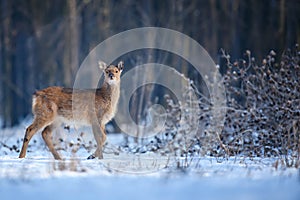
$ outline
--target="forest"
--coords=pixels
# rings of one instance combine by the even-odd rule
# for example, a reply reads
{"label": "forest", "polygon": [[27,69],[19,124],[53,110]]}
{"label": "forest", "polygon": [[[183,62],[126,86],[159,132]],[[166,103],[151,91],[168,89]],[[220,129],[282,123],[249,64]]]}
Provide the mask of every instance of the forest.
{"label": "forest", "polygon": [[[129,0],[85,0],[81,1],[75,0],[62,1],[58,0],[48,0],[44,1],[34,0],[0,0],[0,7],[0,115],[2,127],[9,127],[17,124],[31,113],[31,96],[34,91],[48,86],[57,85],[72,87],[77,70],[89,52],[102,41],[120,32],[141,27],[162,27],[178,31],[191,37],[204,47],[217,64],[221,64],[221,71],[225,72],[226,66],[223,62],[221,49],[225,50],[230,55],[233,62],[243,57],[246,50],[250,50],[257,63],[262,63],[272,49],[279,59],[288,48],[293,48],[300,40],[300,2],[292,0],[243,1],[235,0],[168,0],[164,1],[158,0],[143,0],[139,1]],[[144,52],[139,55],[131,54],[124,58],[130,69],[138,63],[160,62],[159,57],[160,52],[154,52],[151,58]],[[190,71],[186,72],[174,56],[170,62],[174,67],[189,76]]]}

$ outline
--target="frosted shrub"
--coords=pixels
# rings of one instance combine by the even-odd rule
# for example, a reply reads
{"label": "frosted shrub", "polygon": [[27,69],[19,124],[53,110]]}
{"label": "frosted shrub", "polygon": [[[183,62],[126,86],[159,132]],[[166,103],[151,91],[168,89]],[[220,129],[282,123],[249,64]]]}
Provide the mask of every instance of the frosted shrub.
{"label": "frosted shrub", "polygon": [[245,53],[246,59],[231,63],[223,51],[223,56],[226,60],[227,64],[227,71],[224,77],[224,82],[227,92],[228,111],[226,117],[225,127],[222,133],[222,141],[228,148],[230,155],[238,155],[266,157],[275,156],[283,156],[290,159],[295,160],[294,164],[299,166],[300,137],[299,139],[300,127],[300,70],[299,63],[300,53],[297,47],[293,50],[288,50],[283,55],[279,64],[275,62],[276,53],[272,50],[260,66],[255,63],[255,59],[251,57],[251,51]]}
{"label": "frosted shrub", "polygon": [[[257,64],[252,56],[250,51],[246,51],[244,59],[231,63],[230,56],[223,51],[223,57],[226,62],[226,70],[223,80],[226,88],[227,104],[227,112],[224,127],[221,133],[217,133],[209,132],[212,104],[203,96],[198,92],[199,102],[192,102],[189,98],[189,91],[195,89],[192,81],[184,96],[185,102],[176,103],[168,96],[165,97],[167,104],[167,120],[164,132],[158,135],[148,144],[149,150],[153,150],[177,156],[201,156],[205,155],[214,156],[278,157],[282,159],[287,166],[299,167],[300,139],[300,70],[299,63],[300,53],[296,47],[294,50],[289,50],[284,53],[279,64],[275,61],[276,53],[273,51],[264,59],[261,65]],[[193,103],[198,103],[199,107],[196,114],[197,119],[190,119],[192,115],[188,112],[194,108]],[[196,133],[191,134],[192,130],[197,130]]]}

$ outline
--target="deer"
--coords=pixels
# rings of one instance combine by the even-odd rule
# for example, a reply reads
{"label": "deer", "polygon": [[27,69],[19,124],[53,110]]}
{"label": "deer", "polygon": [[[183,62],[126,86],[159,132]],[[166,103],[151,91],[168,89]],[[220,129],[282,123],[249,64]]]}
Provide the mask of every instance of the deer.
{"label": "deer", "polygon": [[[103,62],[99,62],[100,69],[104,70],[104,80],[102,85],[100,88],[92,89],[75,89],[56,86],[49,87],[35,92],[32,99],[32,111],[34,118],[32,124],[26,128],[21,151],[20,150],[19,158],[24,158],[30,141],[34,134],[41,130],[42,130],[42,137],[48,149],[56,160],[63,160],[56,150],[52,140],[52,131],[63,125],[72,122],[80,127],[83,126],[91,126],[93,134],[97,144],[95,152],[86,159],[103,159],[103,146],[106,140],[106,134],[105,125],[113,119],[117,111],[117,107],[120,95],[120,77],[124,67],[123,61],[120,61],[117,66],[113,65],[108,65]],[[94,99],[93,103],[88,102],[90,99]]]}

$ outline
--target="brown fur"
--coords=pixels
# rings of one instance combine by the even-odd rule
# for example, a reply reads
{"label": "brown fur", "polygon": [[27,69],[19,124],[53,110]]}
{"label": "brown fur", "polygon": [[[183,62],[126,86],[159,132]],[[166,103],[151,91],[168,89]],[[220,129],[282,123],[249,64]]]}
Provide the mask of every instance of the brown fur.
{"label": "brown fur", "polygon": [[106,67],[105,71],[104,82],[101,88],[84,90],[74,90],[70,88],[56,87],[51,87],[37,91],[33,96],[32,110],[34,117],[34,121],[26,130],[22,147],[19,158],[24,158],[27,150],[28,144],[32,137],[38,130],[43,129],[42,134],[44,140],[47,146],[53,155],[55,159],[62,159],[55,149],[51,137],[52,131],[63,123],[74,122],[75,124],[80,126],[85,125],[91,125],[95,139],[97,143],[97,149],[89,158],[96,158],[103,159],[102,148],[106,139],[105,124],[113,118],[116,112],[120,93],[120,75],[123,69],[123,63],[121,62],[116,66],[113,65]]}

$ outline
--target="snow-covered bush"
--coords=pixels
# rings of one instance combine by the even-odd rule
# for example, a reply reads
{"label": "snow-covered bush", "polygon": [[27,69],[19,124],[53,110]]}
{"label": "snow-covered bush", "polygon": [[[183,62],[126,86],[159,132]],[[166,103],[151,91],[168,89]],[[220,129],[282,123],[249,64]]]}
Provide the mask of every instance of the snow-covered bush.
{"label": "snow-covered bush", "polygon": [[222,134],[222,140],[227,147],[230,155],[242,154],[248,156],[287,156],[294,159],[299,163],[300,140],[299,136],[300,132],[300,69],[299,65],[300,59],[300,53],[297,47],[292,50],[287,50],[283,55],[279,64],[275,61],[276,53],[273,51],[264,59],[262,64],[258,65],[253,58],[250,51],[246,51],[244,59],[231,63],[228,56],[223,51],[223,56],[227,62],[227,71],[224,77],[224,81],[227,91],[227,102],[229,108],[226,117],[225,127]]}
{"label": "snow-covered bush", "polygon": [[[168,104],[167,108],[168,114],[167,121],[164,132],[157,136],[147,145],[149,150],[154,150],[163,153],[170,153],[176,156],[204,155],[217,156],[235,156],[239,155],[249,157],[269,157],[274,156],[284,158],[283,160],[287,166],[299,167],[300,141],[300,69],[299,65],[300,59],[300,53],[297,47],[293,50],[287,50],[283,55],[279,64],[275,61],[276,53],[273,51],[264,59],[261,65],[257,64],[252,56],[250,51],[246,51],[245,58],[231,63],[229,55],[222,51],[222,55],[226,62],[226,72],[223,80],[226,88],[227,104],[227,112],[224,127],[221,133],[213,133],[209,131],[211,116],[210,111],[212,107],[207,99],[199,93],[199,97],[197,115],[198,119],[190,119],[192,115],[188,112],[195,107],[192,104],[196,102],[189,101],[189,90],[195,89],[192,80],[190,87],[184,95],[186,102],[176,103],[168,96],[165,97]],[[196,134],[190,134],[193,129],[198,131]]]}

